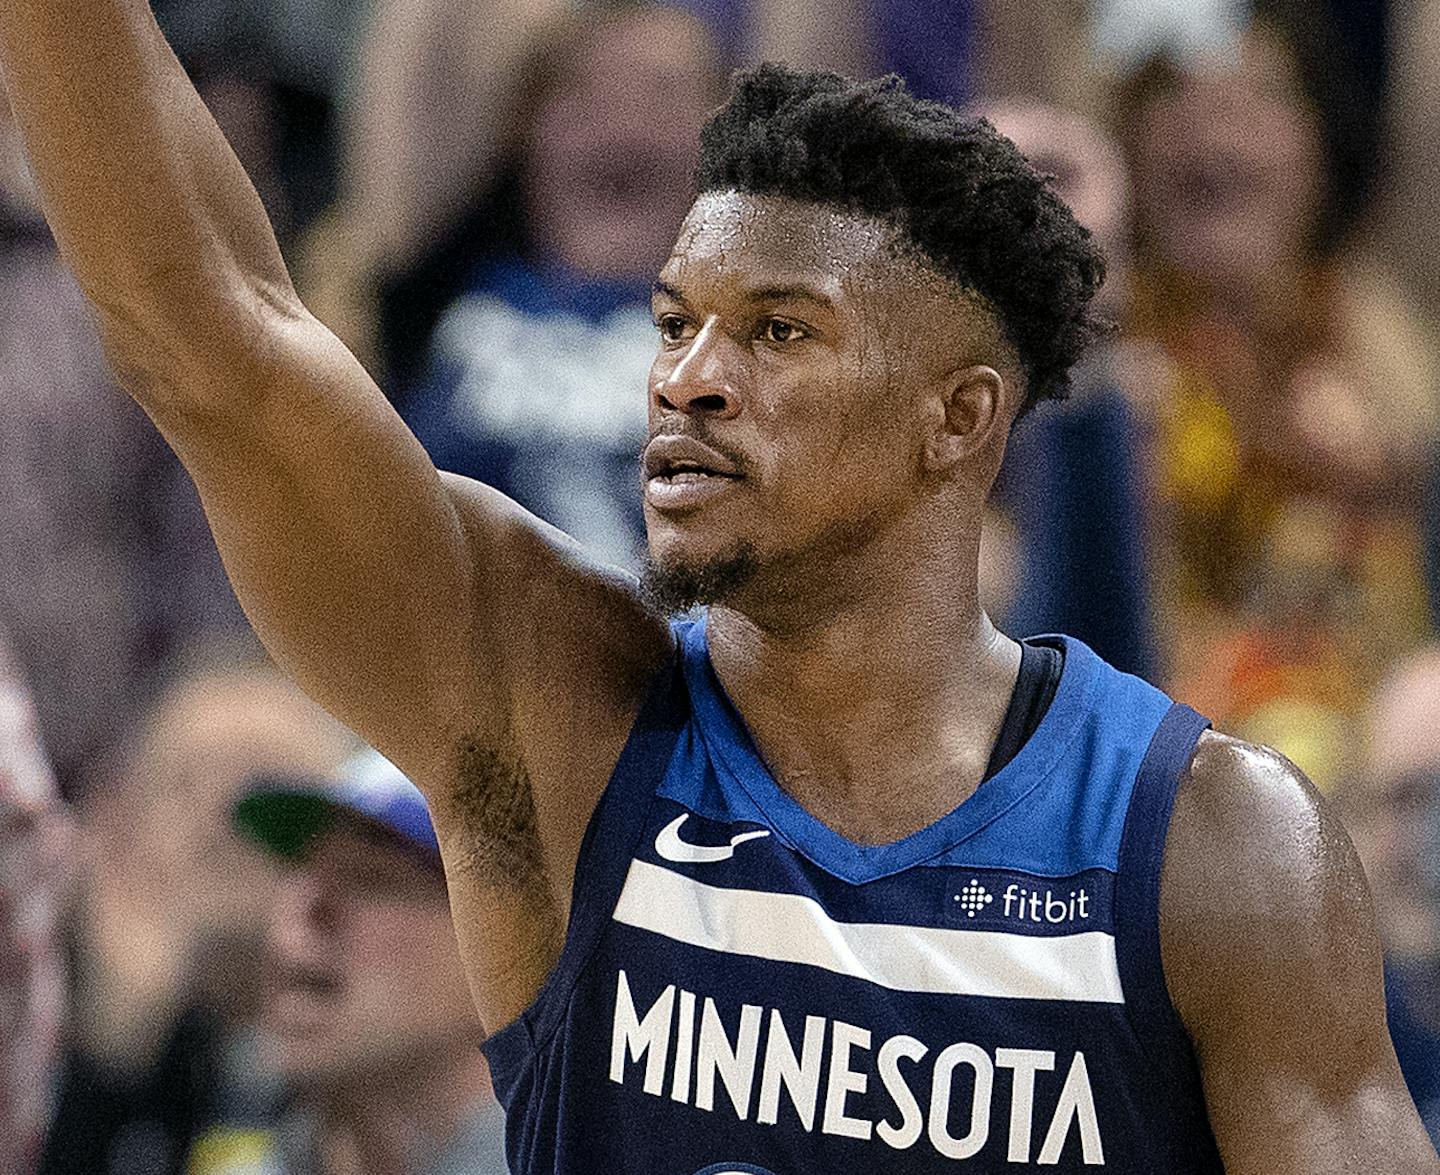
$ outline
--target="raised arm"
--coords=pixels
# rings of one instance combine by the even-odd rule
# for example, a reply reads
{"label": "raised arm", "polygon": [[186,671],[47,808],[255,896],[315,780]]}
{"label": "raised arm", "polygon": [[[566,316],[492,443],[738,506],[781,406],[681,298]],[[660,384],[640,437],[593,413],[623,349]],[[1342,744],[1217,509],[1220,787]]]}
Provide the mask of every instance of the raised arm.
{"label": "raised arm", "polygon": [[429,795],[451,875],[453,896],[483,1019],[492,1027],[518,1013],[538,986],[557,946],[573,863],[585,822],[619,750],[646,679],[668,650],[665,626],[642,610],[625,578],[593,568],[568,542],[496,493],[439,475],[359,364],[299,302],[249,181],[164,41],[144,0],[6,0],[0,7],[0,66],[59,246],[97,308],[110,357],[121,379],[172,443],[197,483],[238,596],[269,650],[317,700],[393,758]]}
{"label": "raised arm", "polygon": [[1440,1175],[1440,1166],[1401,1076],[1386,1024],[1379,949],[1363,874],[1344,830],[1296,768],[1273,753],[1212,734],[1202,741],[1176,802],[1162,879],[1162,952],[1172,998],[1196,1046],[1210,1119],[1228,1172],[1234,1175]]}

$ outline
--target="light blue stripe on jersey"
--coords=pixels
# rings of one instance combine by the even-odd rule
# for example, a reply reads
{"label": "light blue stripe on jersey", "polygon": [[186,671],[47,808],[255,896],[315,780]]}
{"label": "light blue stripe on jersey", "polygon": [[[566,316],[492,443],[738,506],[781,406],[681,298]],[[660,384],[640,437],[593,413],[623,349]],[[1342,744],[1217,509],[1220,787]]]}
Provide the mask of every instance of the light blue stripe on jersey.
{"label": "light blue stripe on jersey", "polygon": [[[710,665],[703,621],[676,626],[684,651],[684,670],[696,721],[684,730],[658,793],[702,816],[720,822],[750,821],[767,828],[812,863],[851,884],[862,884],[922,865],[1021,870],[1038,876],[1067,877],[1096,867],[1116,871],[1130,790],[1114,781],[1133,781],[1149,740],[1172,703],[1163,693],[1134,677],[1110,670],[1085,644],[1068,637],[1038,638],[1064,649],[1065,664],[1057,692],[1041,723],[1013,760],[950,813],[906,838],[881,846],[856,845],[817,820],[777,785]],[[1020,806],[1025,819],[1000,819]]]}

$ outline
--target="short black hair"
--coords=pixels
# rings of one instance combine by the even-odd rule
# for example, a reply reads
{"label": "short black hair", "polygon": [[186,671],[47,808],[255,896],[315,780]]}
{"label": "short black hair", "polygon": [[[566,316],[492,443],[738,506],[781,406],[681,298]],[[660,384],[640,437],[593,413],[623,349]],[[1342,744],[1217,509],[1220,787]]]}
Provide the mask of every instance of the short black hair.
{"label": "short black hair", "polygon": [[697,186],[699,193],[733,190],[833,206],[886,221],[937,270],[987,301],[1017,354],[1027,380],[1020,416],[1043,400],[1066,398],[1072,367],[1090,341],[1110,328],[1087,310],[1105,275],[1104,257],[1068,207],[1012,143],[984,119],[967,117],[952,107],[915,98],[896,75],[860,84],[830,72],[801,72],[769,63],[735,74],[729,99],[702,131]]}

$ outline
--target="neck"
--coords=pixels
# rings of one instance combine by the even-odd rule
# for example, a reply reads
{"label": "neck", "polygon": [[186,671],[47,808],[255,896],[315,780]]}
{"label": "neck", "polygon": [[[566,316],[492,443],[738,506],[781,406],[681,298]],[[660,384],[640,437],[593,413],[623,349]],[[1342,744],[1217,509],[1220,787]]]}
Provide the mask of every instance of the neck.
{"label": "neck", "polygon": [[486,1064],[477,1048],[441,1062],[398,1067],[315,1092],[309,1100],[318,1120],[318,1150],[324,1175],[407,1175],[425,1164],[448,1143],[481,1101],[492,1096]]}
{"label": "neck", "polygon": [[818,818],[848,837],[866,843],[885,843],[922,828],[956,806],[979,785],[1013,690],[1019,661],[1018,646],[997,631],[979,605],[977,595],[977,541],[944,565],[917,566],[911,561],[878,560],[865,574],[845,577],[867,587],[837,600],[833,577],[827,577],[828,605],[814,606],[818,593],[800,588],[784,595],[807,602],[807,623],[792,615],[761,617],[729,607],[712,607],[707,624],[710,651],[717,675],[744,716],[759,749],[778,782]]}

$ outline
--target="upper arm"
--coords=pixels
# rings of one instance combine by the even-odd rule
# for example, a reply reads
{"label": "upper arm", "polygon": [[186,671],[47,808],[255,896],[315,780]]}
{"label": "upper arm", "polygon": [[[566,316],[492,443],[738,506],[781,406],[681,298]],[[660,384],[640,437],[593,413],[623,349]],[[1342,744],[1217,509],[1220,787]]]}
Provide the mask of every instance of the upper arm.
{"label": "upper arm", "polygon": [[[510,690],[483,620],[473,608],[478,584],[460,518],[435,468],[364,371],[327,329],[303,312],[265,314],[255,325],[256,346],[228,354],[190,354],[181,362],[156,361],[127,347],[128,381],[193,477],[237,596],[268,650],[319,702],[371,742],[413,768],[456,722],[460,713],[503,715]],[[496,533],[496,555],[503,560],[504,535]]]}
{"label": "upper arm", "polygon": [[1162,952],[1172,999],[1196,1046],[1209,1115],[1227,1170],[1242,1175],[1328,1175],[1343,1172],[1440,1172],[1437,1161],[1400,1074],[1385,1020],[1380,953],[1363,874],[1345,832],[1305,778],[1280,755],[1210,734],[1202,740],[1176,801],[1162,875]]}
{"label": "upper arm", "polygon": [[299,308],[261,316],[252,348],[141,370],[157,385],[136,392],[193,475],[232,582],[250,620],[274,657],[310,695],[395,761],[425,791],[442,847],[461,939],[483,1020],[493,1026],[528,1004],[558,950],[569,885],[586,822],[615,763],[649,677],[670,650],[667,627],[641,604],[632,579],[595,565],[570,541],[491,488],[440,473],[356,360],[319,322]]}

